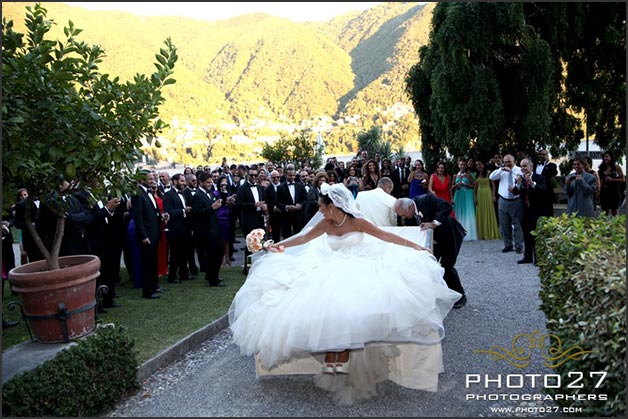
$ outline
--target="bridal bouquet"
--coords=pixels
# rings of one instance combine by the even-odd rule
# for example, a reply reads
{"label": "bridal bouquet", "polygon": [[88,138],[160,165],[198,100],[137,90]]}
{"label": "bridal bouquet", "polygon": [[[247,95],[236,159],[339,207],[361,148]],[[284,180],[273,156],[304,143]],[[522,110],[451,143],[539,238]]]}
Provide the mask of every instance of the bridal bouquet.
{"label": "bridal bouquet", "polygon": [[252,253],[256,253],[262,250],[266,250],[268,246],[274,243],[273,240],[264,240],[265,230],[260,228],[258,228],[251,231],[246,237],[246,243],[248,250]]}

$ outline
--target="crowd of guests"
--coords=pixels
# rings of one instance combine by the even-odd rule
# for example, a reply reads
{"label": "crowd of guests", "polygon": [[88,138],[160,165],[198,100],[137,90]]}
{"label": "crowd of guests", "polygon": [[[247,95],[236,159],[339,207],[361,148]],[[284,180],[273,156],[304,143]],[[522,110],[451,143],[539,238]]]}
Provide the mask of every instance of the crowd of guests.
{"label": "crowd of guests", "polygon": [[[498,155],[487,161],[471,158],[457,158],[457,173],[448,173],[446,161],[439,161],[429,172],[420,158],[414,161],[408,156],[392,160],[362,151],[347,163],[330,157],[322,168],[314,168],[309,163],[277,165],[270,161],[253,164],[227,164],[225,158],[220,166],[187,167],[179,173],[145,171],[136,188],[122,196],[94,197],[87,188],[79,188],[65,180],[60,183],[58,191],[66,197],[65,229],[60,255],[97,254],[102,260],[99,284],[108,285],[99,305],[100,310],[119,306],[115,299],[122,258],[136,288],[141,288],[144,299],[158,299],[161,291],[160,277],[171,283],[179,283],[203,274],[208,286],[221,287],[220,268],[231,265],[235,251],[245,251],[244,275],[248,273],[249,253],[246,247],[237,249],[236,230],[245,236],[255,228],[264,228],[275,243],[298,233],[317,211],[321,185],[342,182],[357,199],[363,192],[377,190],[380,179],[387,178],[385,192],[395,198],[414,198],[426,194],[432,194],[452,204],[451,214],[466,230],[465,240],[504,240],[503,252],[514,251],[525,254],[519,263],[535,262],[533,231],[540,216],[554,216],[554,184],[558,171],[546,150],[540,150],[533,159],[522,153]],[[611,153],[606,152],[597,172],[585,158],[574,158],[574,172],[565,177],[563,188],[568,198],[567,212],[582,216],[594,216],[597,199],[606,215],[617,215],[624,175]],[[35,199],[28,199],[28,190],[21,188],[10,214],[3,222],[3,231],[18,228],[23,263],[44,259],[25,224],[31,222],[49,250],[57,228],[55,215]],[[3,278],[11,267],[11,260],[3,257]],[[31,205],[30,220],[26,217],[26,205]]]}

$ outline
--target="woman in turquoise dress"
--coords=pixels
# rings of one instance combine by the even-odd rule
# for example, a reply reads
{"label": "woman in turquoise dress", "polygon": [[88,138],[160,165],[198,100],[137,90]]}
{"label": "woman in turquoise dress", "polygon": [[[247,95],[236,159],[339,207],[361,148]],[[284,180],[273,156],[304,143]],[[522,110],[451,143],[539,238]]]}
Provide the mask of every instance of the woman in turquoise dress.
{"label": "woman in turquoise dress", "polygon": [[497,221],[494,204],[495,194],[495,186],[494,182],[490,181],[488,177],[490,173],[487,169],[483,161],[477,159],[476,164],[476,186],[475,193],[477,205],[476,208],[477,234],[479,240],[492,240],[501,238]]}
{"label": "woman in turquoise dress", "polygon": [[452,188],[454,192],[453,203],[457,220],[462,224],[467,232],[467,234],[464,238],[465,241],[478,240],[476,216],[475,193],[475,186],[476,182],[473,176],[468,172],[467,163],[465,159],[459,159],[458,165],[459,171],[455,176]]}

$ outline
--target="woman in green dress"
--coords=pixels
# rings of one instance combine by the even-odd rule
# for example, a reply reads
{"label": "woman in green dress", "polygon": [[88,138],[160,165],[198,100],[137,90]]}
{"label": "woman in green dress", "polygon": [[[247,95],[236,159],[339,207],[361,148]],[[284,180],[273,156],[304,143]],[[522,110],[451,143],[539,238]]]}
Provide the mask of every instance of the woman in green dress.
{"label": "woman in green dress", "polygon": [[483,161],[477,159],[476,164],[476,188],[475,192],[476,206],[477,232],[479,240],[492,240],[501,238],[498,225],[496,219],[494,204],[496,197],[495,184],[487,178],[491,172],[487,171]]}

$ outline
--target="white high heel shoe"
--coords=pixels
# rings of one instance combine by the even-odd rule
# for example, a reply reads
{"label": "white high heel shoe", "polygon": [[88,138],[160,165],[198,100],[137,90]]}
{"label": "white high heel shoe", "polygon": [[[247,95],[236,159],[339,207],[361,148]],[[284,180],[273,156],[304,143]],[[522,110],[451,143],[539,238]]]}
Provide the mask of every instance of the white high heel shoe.
{"label": "white high heel shoe", "polygon": [[335,373],[338,374],[347,374],[349,373],[349,369],[350,361],[348,360],[345,362],[336,362],[334,369]]}
{"label": "white high heel shoe", "polygon": [[335,368],[335,363],[331,362],[332,363],[325,363],[323,364],[322,373],[327,374],[334,374]]}

